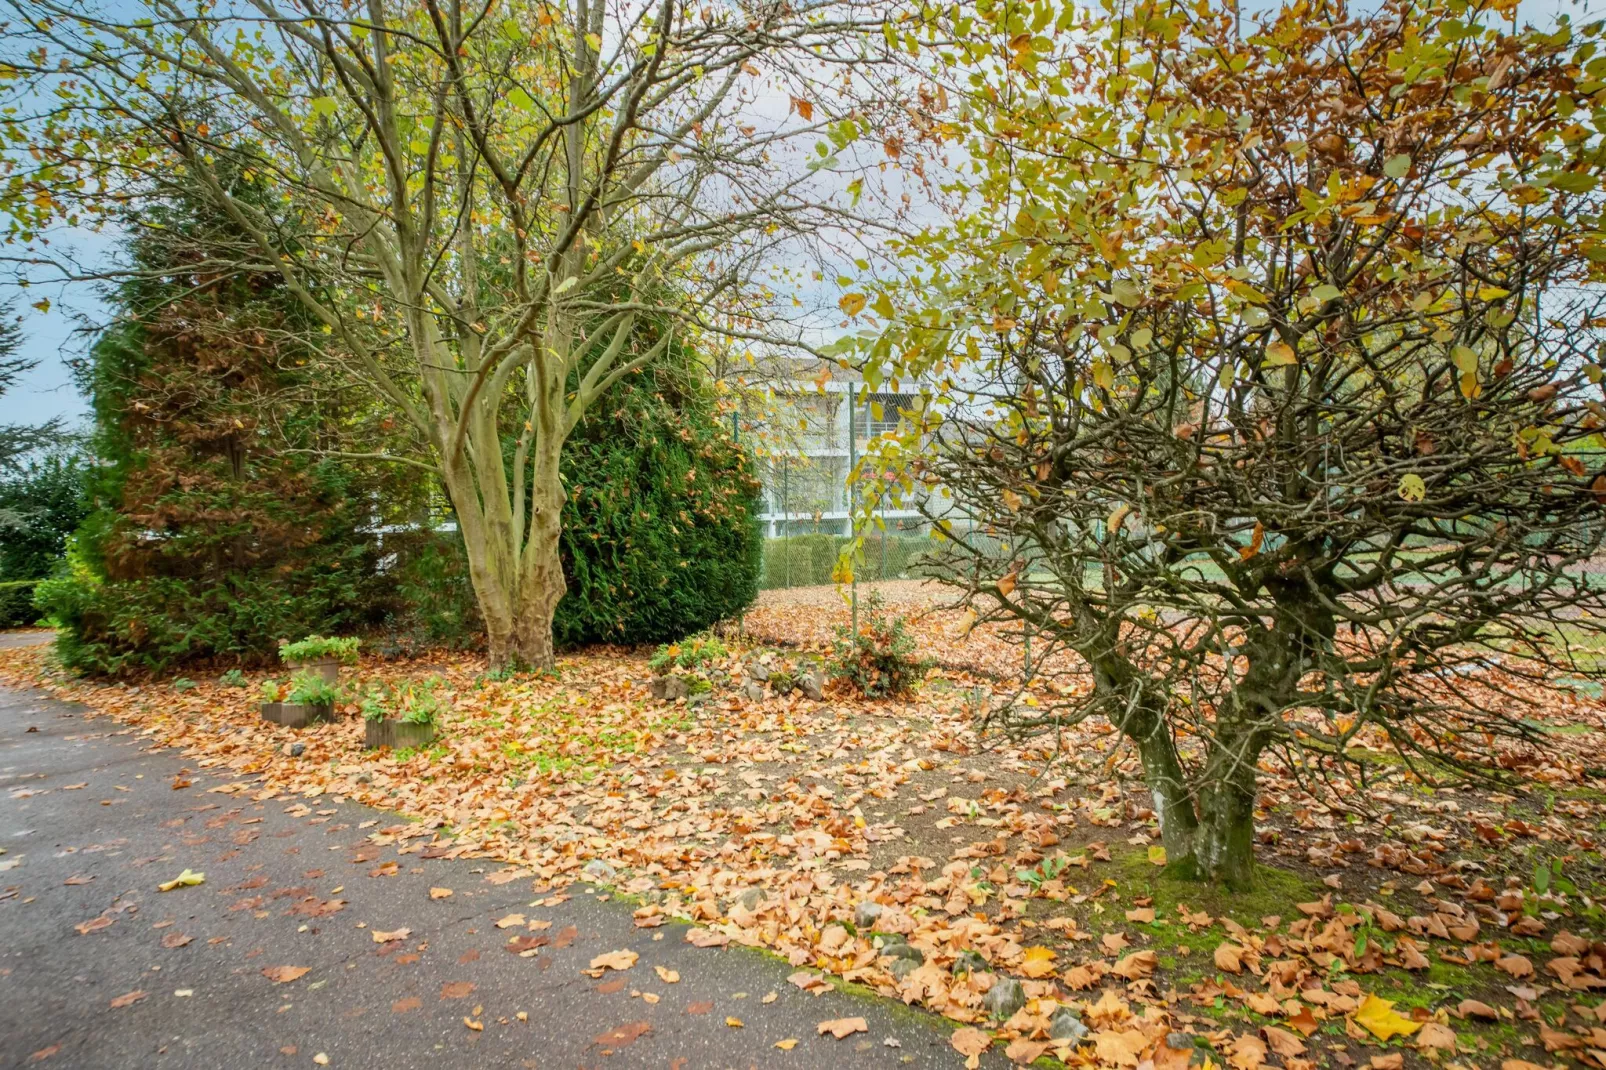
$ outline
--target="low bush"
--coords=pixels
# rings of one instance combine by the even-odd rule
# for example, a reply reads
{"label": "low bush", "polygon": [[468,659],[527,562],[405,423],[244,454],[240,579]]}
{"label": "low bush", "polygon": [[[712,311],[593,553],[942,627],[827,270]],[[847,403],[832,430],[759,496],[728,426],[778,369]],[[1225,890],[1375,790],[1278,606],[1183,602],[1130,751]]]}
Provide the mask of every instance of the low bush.
{"label": "low bush", "polygon": [[280,659],[287,664],[315,662],[330,659],[346,665],[357,664],[360,639],[356,637],[329,638],[313,635],[293,643],[284,643],[279,648]]}
{"label": "low bush", "polygon": [[930,666],[929,660],[915,657],[916,641],[907,631],[907,620],[900,614],[888,614],[879,592],[871,592],[865,608],[864,619],[857,632],[845,627],[838,627],[826,671],[832,679],[845,681],[862,695],[871,698],[897,697],[908,693],[914,684],[924,677]]}
{"label": "low bush", "polygon": [[363,718],[368,721],[397,720],[407,724],[435,725],[447,707],[447,701],[441,692],[445,682],[439,677],[431,677],[423,681],[397,684],[386,683],[369,691],[360,702]]}
{"label": "low bush", "polygon": [[728,656],[730,652],[716,636],[698,636],[673,644],[660,645],[649,659],[649,668],[662,675],[674,668],[693,670],[709,662],[720,660]]}
{"label": "low bush", "polygon": [[305,671],[297,673],[293,676],[284,701],[295,704],[311,706],[331,706],[340,699],[339,690],[324,679],[320,674]]}

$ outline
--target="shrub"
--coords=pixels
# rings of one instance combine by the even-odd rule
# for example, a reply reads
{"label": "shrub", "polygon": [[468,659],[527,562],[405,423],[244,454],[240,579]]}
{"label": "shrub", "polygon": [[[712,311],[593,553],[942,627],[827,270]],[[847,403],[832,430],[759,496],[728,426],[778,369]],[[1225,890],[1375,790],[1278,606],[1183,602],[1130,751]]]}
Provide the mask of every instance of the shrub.
{"label": "shrub", "polygon": [[729,655],[729,651],[716,636],[699,636],[686,640],[681,643],[661,645],[649,659],[648,665],[655,673],[664,674],[676,667],[691,670],[710,662],[722,659]]}
{"label": "shrub", "polygon": [[554,618],[554,638],[565,647],[588,642],[659,643],[697,632],[744,609],[756,597],[762,547],[756,520],[759,488],[753,460],[716,412],[711,393],[686,352],[680,362],[626,377],[588,414],[565,445],[561,464],[570,495],[563,510],[562,553],[567,589]]}
{"label": "shrub", "polygon": [[328,683],[321,675],[311,672],[298,672],[292,678],[285,701],[296,704],[314,706],[330,706],[340,699],[339,691],[335,686]]}
{"label": "shrub", "polygon": [[287,664],[306,663],[330,659],[352,666],[357,662],[360,639],[355,637],[329,638],[313,635],[293,643],[282,644],[279,648],[280,659]]}
{"label": "shrub", "polygon": [[236,667],[227,671],[220,676],[219,682],[222,686],[234,688],[242,688],[247,686],[247,679],[244,673]]}
{"label": "shrub", "polygon": [[872,591],[867,602],[864,620],[857,632],[845,627],[838,627],[827,671],[831,679],[844,680],[866,697],[879,698],[905,695],[929,670],[929,660],[913,657],[917,642],[908,634],[906,619],[900,614],[887,614],[880,593]]}
{"label": "shrub", "polygon": [[65,549],[66,540],[85,514],[83,461],[74,453],[59,451],[37,458],[19,470],[8,471],[0,482],[0,627],[29,626],[40,618],[32,599],[38,582],[51,574]]}
{"label": "shrub", "polygon": [[394,719],[408,724],[435,725],[447,707],[447,701],[440,692],[445,682],[439,677],[431,677],[421,682],[409,682],[399,685],[387,683],[371,690],[365,695],[360,705],[364,720],[371,721]]}

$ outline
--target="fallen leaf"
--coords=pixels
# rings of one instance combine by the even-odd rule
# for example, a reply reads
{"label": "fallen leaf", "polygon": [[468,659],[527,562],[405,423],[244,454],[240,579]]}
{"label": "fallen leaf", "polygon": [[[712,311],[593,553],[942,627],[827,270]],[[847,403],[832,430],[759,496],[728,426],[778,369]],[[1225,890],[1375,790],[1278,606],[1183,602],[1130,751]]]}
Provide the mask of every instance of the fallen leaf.
{"label": "fallen leaf", "polygon": [[655,972],[660,979],[667,984],[673,984],[680,982],[680,976],[678,972],[667,968],[663,966],[659,965],[654,967]]}
{"label": "fallen leaf", "polygon": [[1457,1039],[1454,1030],[1446,1025],[1436,1022],[1424,1023],[1414,1042],[1419,1050],[1439,1050],[1452,1052],[1456,1049]]}
{"label": "fallen leaf", "polygon": [[451,897],[454,893],[452,889],[441,887],[432,887],[429,891],[429,896],[431,900],[439,900]]}
{"label": "fallen leaf", "polygon": [[1029,1065],[1034,1062],[1049,1050],[1050,1045],[1045,1042],[1027,1040],[1026,1038],[1016,1038],[1005,1048],[1005,1055],[1013,1062],[1021,1066]]}
{"label": "fallen leaf", "polygon": [[440,998],[444,1000],[465,998],[475,990],[476,986],[473,982],[460,981],[444,983],[440,992]]}
{"label": "fallen leaf", "polygon": [[161,946],[168,949],[174,949],[186,946],[193,941],[191,937],[175,930],[164,935],[161,941]]}
{"label": "fallen leaf", "polygon": [[728,1027],[735,1028],[742,1028],[744,1024],[740,1019],[733,1016],[727,1016],[725,1023]]}
{"label": "fallen leaf", "polygon": [[371,934],[374,943],[385,943],[404,940],[410,935],[411,929],[405,927],[391,931],[385,931],[373,930]]}
{"label": "fallen leaf", "polygon": [[422,1005],[421,999],[417,997],[406,997],[401,999],[394,1001],[391,1007],[393,1013],[405,1013],[419,1009]]}
{"label": "fallen leaf", "polygon": [[310,972],[310,967],[301,967],[284,965],[265,968],[261,970],[262,975],[274,982],[282,984],[292,982]]}
{"label": "fallen leaf", "polygon": [[688,1005],[687,1009],[687,1013],[691,1015],[704,1015],[708,1013],[712,1010],[714,1005],[712,1001],[697,1001]]}
{"label": "fallen leaf", "polygon": [[504,929],[515,927],[524,926],[526,922],[525,916],[520,913],[514,913],[505,916],[494,923],[498,929]]}
{"label": "fallen leaf", "polygon": [[195,886],[204,883],[205,878],[203,873],[194,872],[186,867],[178,877],[158,885],[158,892],[169,892],[178,888],[188,886]]}
{"label": "fallen leaf", "polygon": [[603,1047],[617,1049],[629,1046],[651,1030],[651,1023],[644,1021],[635,1021],[618,1026],[595,1038],[594,1043]]}
{"label": "fallen leaf", "polygon": [[1353,1014],[1355,1021],[1381,1040],[1387,1040],[1396,1035],[1410,1035],[1418,1030],[1422,1024],[1403,1017],[1393,1010],[1394,1002],[1382,999],[1373,994],[1368,994]]}
{"label": "fallen leaf", "polygon": [[481,1032],[484,1027],[481,1021],[474,1020],[466,1016],[462,1020],[464,1025],[472,1031]]}
{"label": "fallen leaf", "polygon": [[1019,970],[1023,976],[1033,979],[1040,979],[1056,973],[1055,962],[1058,954],[1048,947],[1035,946],[1026,949]]}
{"label": "fallen leaf", "polygon": [[148,994],[145,990],[135,990],[110,1000],[110,1008],[123,1008],[145,999]]}
{"label": "fallen leaf", "polygon": [[775,1043],[772,1047],[785,1051],[789,1051],[796,1047],[799,1042],[799,1038],[786,1038]]}
{"label": "fallen leaf", "polygon": [[1214,960],[1217,968],[1233,973],[1239,973],[1242,969],[1241,957],[1244,949],[1229,942],[1223,942],[1216,947],[1214,954]]}
{"label": "fallen leaf", "polygon": [[102,915],[74,926],[77,932],[84,935],[110,927],[115,922],[111,916]]}
{"label": "fallen leaf", "polygon": [[967,1057],[965,1065],[970,1070],[975,1070],[979,1065],[979,1056],[992,1044],[992,1039],[985,1031],[972,1027],[962,1027],[950,1035],[950,1044],[958,1052]]}
{"label": "fallen leaf", "polygon": [[829,1033],[839,1040],[855,1033],[868,1031],[867,1021],[862,1017],[849,1017],[819,1022],[817,1029],[819,1034]]}
{"label": "fallen leaf", "polygon": [[636,952],[628,950],[619,950],[596,956],[590,962],[590,969],[611,969],[621,971],[630,969],[637,962],[639,957]]}

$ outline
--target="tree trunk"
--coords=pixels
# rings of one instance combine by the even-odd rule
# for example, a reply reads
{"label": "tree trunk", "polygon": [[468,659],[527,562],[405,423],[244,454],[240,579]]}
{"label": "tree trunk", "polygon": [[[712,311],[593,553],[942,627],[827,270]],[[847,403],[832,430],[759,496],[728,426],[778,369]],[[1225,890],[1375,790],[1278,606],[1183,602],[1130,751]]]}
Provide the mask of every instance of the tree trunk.
{"label": "tree trunk", "polygon": [[1199,878],[1235,890],[1247,889],[1254,884],[1254,811],[1256,795],[1256,765],[1259,749],[1253,732],[1218,724],[1218,735],[1212,747],[1199,793],[1201,822],[1197,832],[1194,852]]}
{"label": "tree trunk", "polygon": [[[521,584],[521,596],[515,617],[510,656],[516,667],[544,671],[553,668],[555,657],[552,624],[556,608],[567,589],[559,551],[561,492],[558,496],[546,495],[544,504],[539,502],[533,511],[531,536],[525,552],[527,562]],[[500,668],[509,663],[506,656],[499,661],[494,647],[491,653],[492,669]]]}

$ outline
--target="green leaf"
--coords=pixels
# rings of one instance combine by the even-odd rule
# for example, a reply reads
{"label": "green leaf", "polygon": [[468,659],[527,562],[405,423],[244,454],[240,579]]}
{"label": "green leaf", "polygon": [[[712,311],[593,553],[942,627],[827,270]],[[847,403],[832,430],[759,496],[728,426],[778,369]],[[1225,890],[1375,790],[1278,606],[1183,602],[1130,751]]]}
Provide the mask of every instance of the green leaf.
{"label": "green leaf", "polygon": [[523,111],[532,113],[537,110],[535,101],[523,88],[514,88],[508,95],[508,99],[511,104]]}
{"label": "green leaf", "polygon": [[1383,171],[1385,175],[1396,180],[1404,178],[1409,171],[1412,163],[1411,156],[1404,154],[1398,154],[1388,159],[1383,166]]}
{"label": "green leaf", "polygon": [[310,102],[313,112],[321,116],[331,116],[338,110],[338,103],[335,98],[328,96],[313,97]]}
{"label": "green leaf", "polygon": [[1330,284],[1325,284],[1318,287],[1312,292],[1312,296],[1319,302],[1326,302],[1338,299],[1341,295],[1341,291],[1337,287]]}

